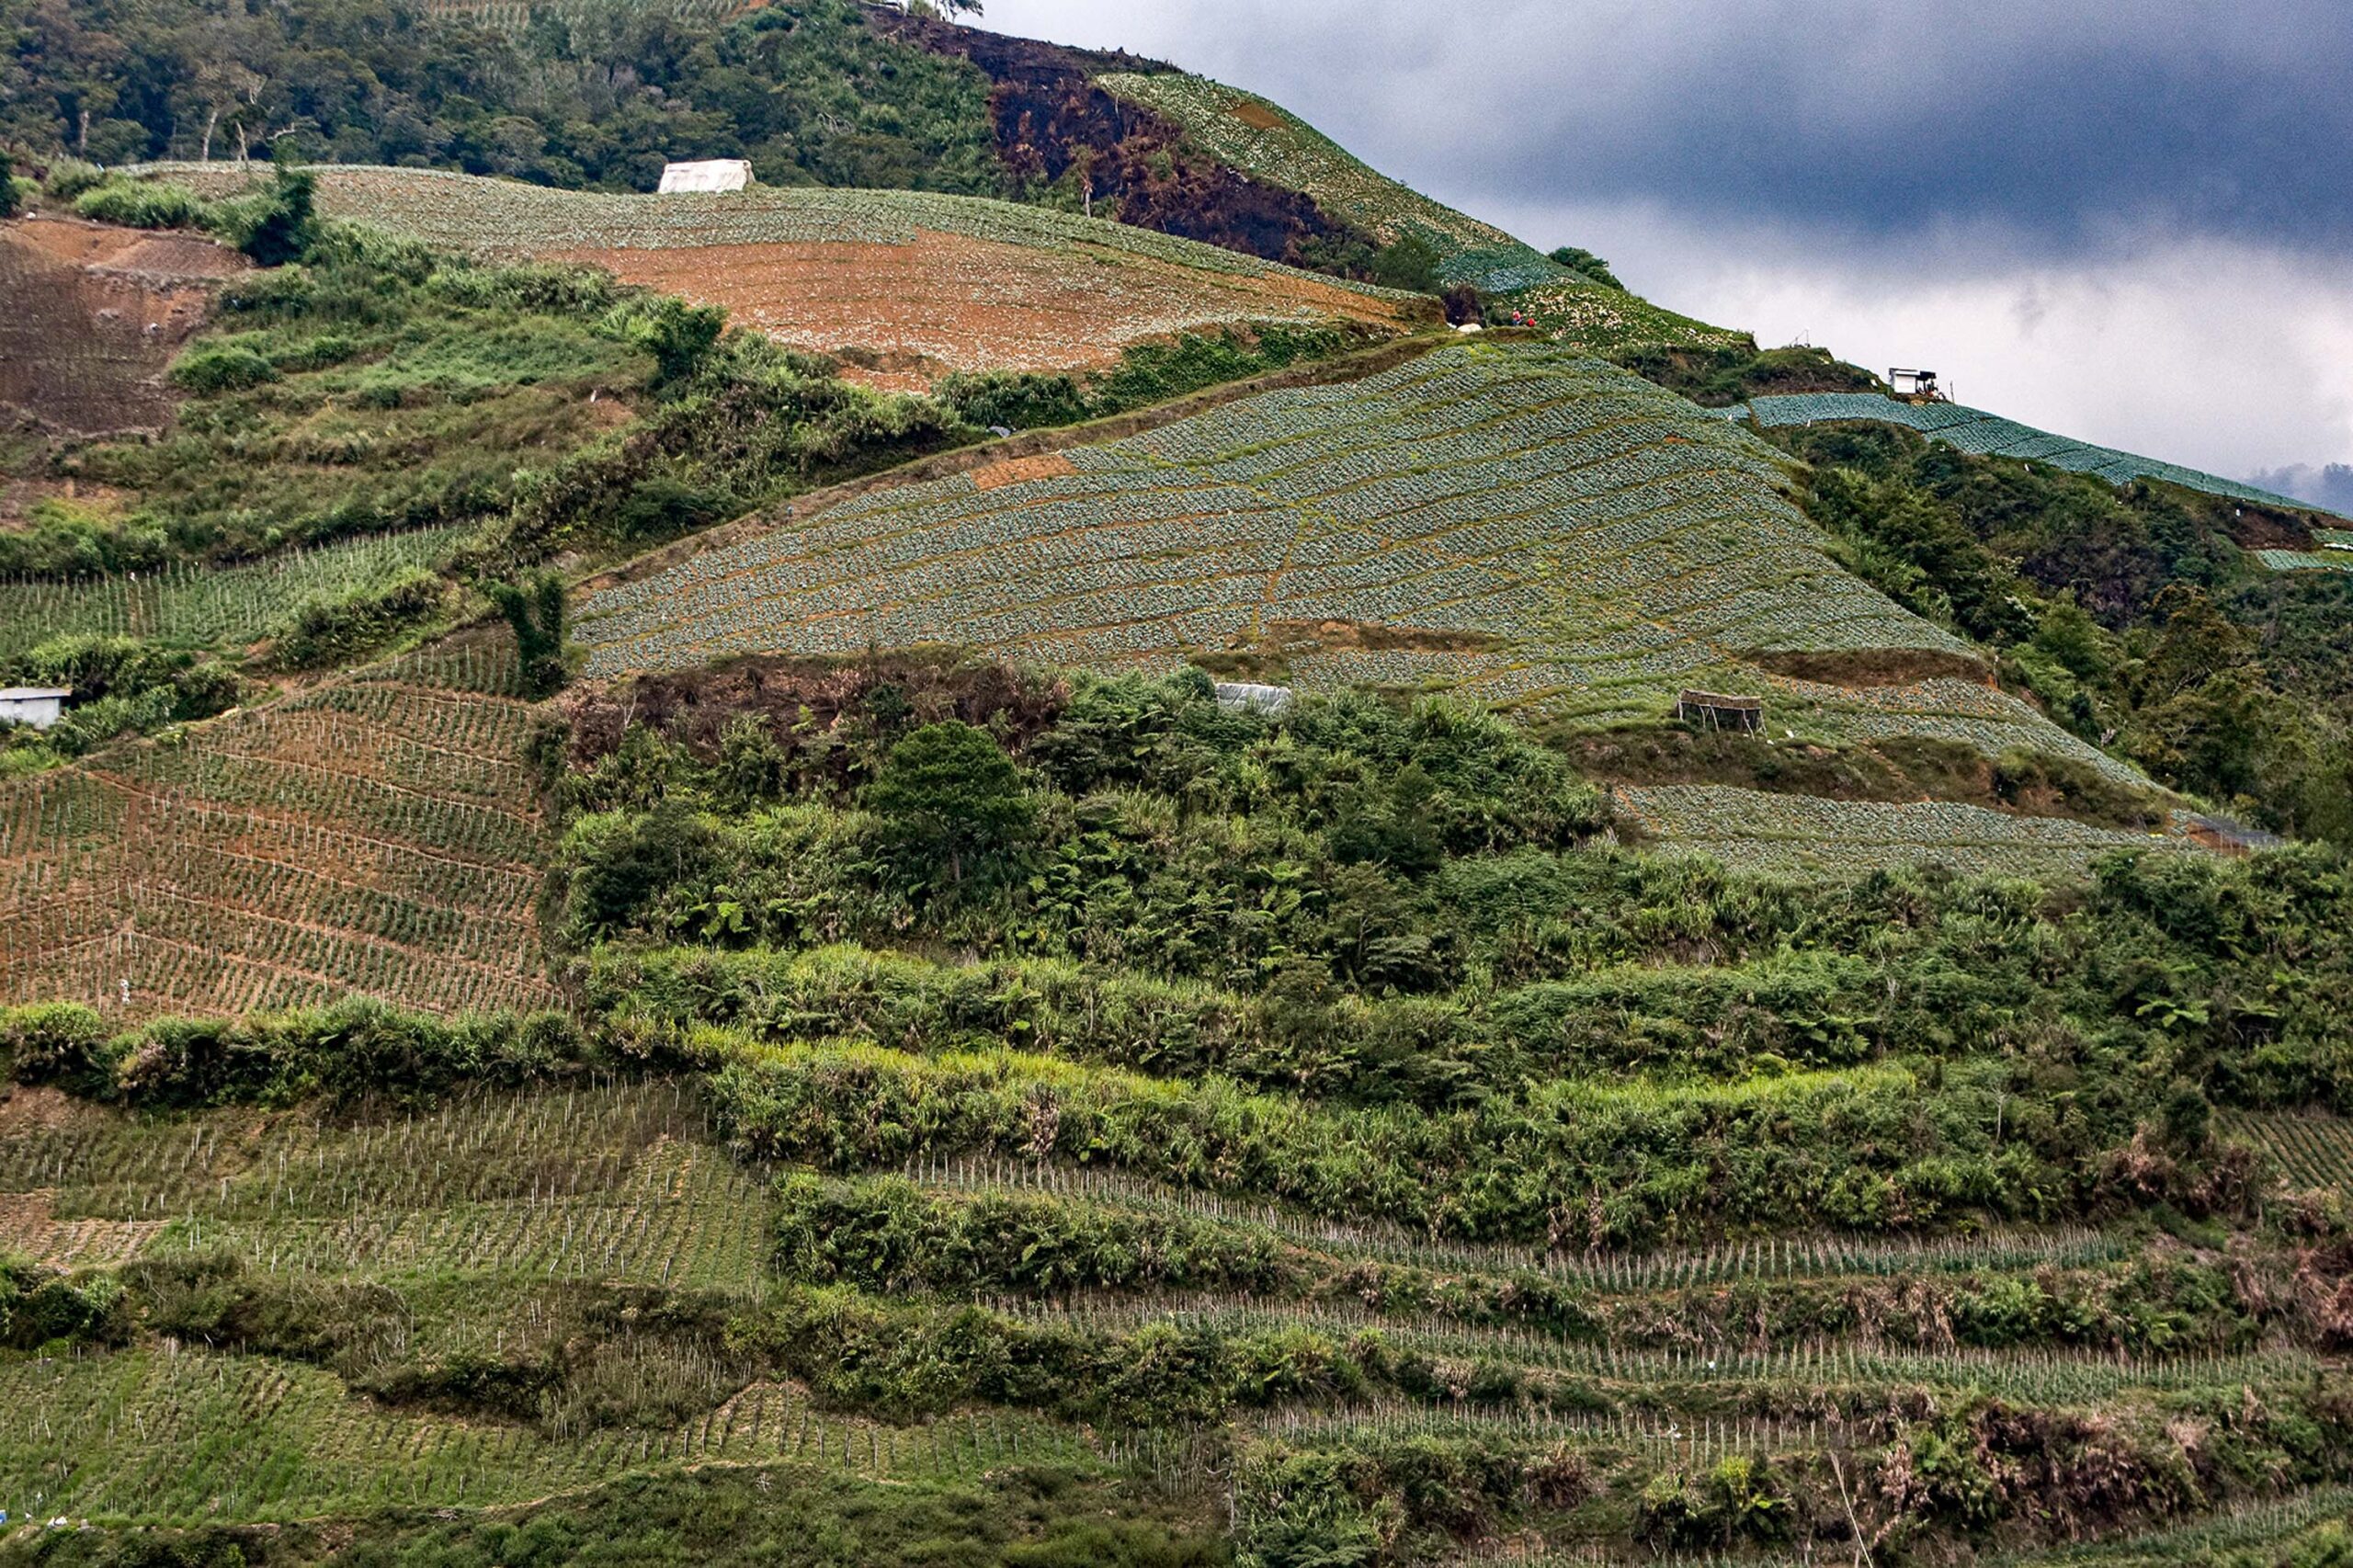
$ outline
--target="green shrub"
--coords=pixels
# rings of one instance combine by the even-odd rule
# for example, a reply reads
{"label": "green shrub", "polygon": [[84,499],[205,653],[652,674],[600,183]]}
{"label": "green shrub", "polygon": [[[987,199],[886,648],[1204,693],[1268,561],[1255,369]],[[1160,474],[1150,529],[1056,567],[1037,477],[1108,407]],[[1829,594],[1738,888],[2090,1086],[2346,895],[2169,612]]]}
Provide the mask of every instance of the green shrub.
{"label": "green shrub", "polygon": [[0,150],[0,219],[14,217],[22,206],[22,196],[15,175],[13,159],[6,150]]}
{"label": "green shrub", "polygon": [[271,660],[278,668],[292,670],[343,665],[394,642],[407,632],[430,622],[447,608],[451,586],[437,574],[420,568],[411,570],[381,587],[334,601],[313,601],[299,610],[290,623],[272,639]]}
{"label": "green shrub", "polygon": [[75,199],[74,209],[79,217],[142,229],[199,228],[208,227],[213,216],[211,208],[188,189],[175,185],[131,181],[115,177],[87,189]]}
{"label": "green shrub", "polygon": [[1035,810],[1017,769],[993,739],[961,721],[949,720],[921,728],[895,744],[863,801],[877,821],[877,835],[886,853],[896,860],[906,886],[936,885],[943,867],[950,888],[961,888],[969,871],[979,881],[995,876],[1009,857],[1029,843],[1035,825]]}
{"label": "green shrub", "polygon": [[86,1095],[103,1093],[111,1085],[112,1065],[104,1021],[93,1008],[73,1004],[37,1004],[0,1009],[0,1062],[14,1082],[29,1085],[59,1085]]}
{"label": "green shrub", "polygon": [[278,379],[278,370],[269,358],[242,344],[210,345],[199,343],[176,359],[169,371],[172,381],[182,389],[200,395],[245,389]]}
{"label": "green shrub", "polygon": [[43,186],[44,192],[51,200],[61,202],[72,202],[86,192],[107,182],[110,176],[100,165],[72,157],[62,157],[50,162]]}

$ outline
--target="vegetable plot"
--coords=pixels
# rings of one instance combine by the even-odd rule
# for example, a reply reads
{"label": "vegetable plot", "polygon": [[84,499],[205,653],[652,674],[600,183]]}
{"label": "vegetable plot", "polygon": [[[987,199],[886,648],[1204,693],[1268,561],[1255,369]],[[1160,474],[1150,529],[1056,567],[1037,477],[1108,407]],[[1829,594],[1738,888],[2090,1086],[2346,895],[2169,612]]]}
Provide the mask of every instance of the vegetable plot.
{"label": "vegetable plot", "polygon": [[220,647],[251,642],[275,631],[308,602],[339,599],[389,584],[411,569],[431,565],[446,556],[466,530],[458,527],[367,537],[315,549],[293,551],[256,564],[220,568],[175,563],[159,570],[86,579],[0,581],[0,657],[23,652],[54,637],[68,635],[124,635],[195,647]]}
{"label": "vegetable plot", "polygon": [[0,784],[0,1001],[84,1001],[124,1020],[172,1010],[215,1014],[333,1002],[356,993],[431,1011],[544,1006],[553,995],[540,972],[534,919],[539,835],[532,789],[518,759],[530,711],[522,702],[387,681],[340,684],[197,727],[174,743],[126,744],[72,767]]}
{"label": "vegetable plot", "polygon": [[2105,829],[2061,818],[2018,816],[1945,801],[1896,804],[1838,801],[1711,785],[1617,786],[1612,797],[1620,819],[1665,846],[1704,853],[1741,869],[1847,879],[1873,871],[1934,861],[1965,875],[2078,875],[2095,858],[2119,850],[2149,849],[2173,853],[2193,852],[2192,841],[2175,834],[2143,834]]}
{"label": "vegetable plot", "polygon": [[[674,669],[746,653],[837,653],[938,642],[1095,667],[1176,661],[1202,650],[1279,649],[1296,684],[1327,687],[1359,682],[1454,689],[1483,701],[1597,722],[1669,712],[1678,684],[1755,691],[1768,682],[1746,659],[1761,650],[1967,649],[1841,571],[1786,499],[1775,455],[1732,427],[1625,372],[1551,347],[1455,347],[1355,384],[1262,394],[1137,437],[1068,453],[1073,472],[981,489],[969,476],[873,493],[588,598],[577,627],[594,675]],[[2025,708],[1988,696],[1996,718],[2063,749],[2057,731]]]}

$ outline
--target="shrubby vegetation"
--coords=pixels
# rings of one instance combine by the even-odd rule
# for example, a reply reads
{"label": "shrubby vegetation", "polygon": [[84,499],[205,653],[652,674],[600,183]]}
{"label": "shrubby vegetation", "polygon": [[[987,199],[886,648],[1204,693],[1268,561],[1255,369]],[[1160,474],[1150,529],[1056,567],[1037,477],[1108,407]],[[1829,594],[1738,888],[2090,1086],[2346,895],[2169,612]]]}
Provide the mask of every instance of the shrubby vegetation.
{"label": "shrubby vegetation", "polygon": [[131,638],[81,635],[53,639],[12,658],[0,659],[0,686],[29,685],[68,687],[74,696],[57,723],[45,730],[12,725],[0,730],[0,774],[35,769],[55,760],[76,756],[122,734],[150,733],[165,725],[209,717],[234,705],[241,687],[237,674],[221,661],[183,649],[165,649]]}
{"label": "shrubby vegetation", "polygon": [[1814,467],[1806,490],[1808,512],[1846,546],[1847,564],[1907,608],[1997,650],[2006,676],[2038,698],[2052,718],[2093,743],[2110,744],[2163,782],[2298,836],[2353,841],[2353,743],[2337,701],[2353,667],[2333,608],[2347,597],[2344,585],[2251,572],[2230,530],[2245,509],[2231,502],[2142,483],[2120,490],[2100,480],[2011,460],[1969,457],[1889,426],[1830,426],[1772,433]]}
{"label": "shrubby vegetation", "polygon": [[143,1108],[186,1108],[244,1103],[290,1104],[315,1095],[347,1106],[376,1099],[415,1106],[467,1085],[520,1086],[561,1078],[598,1059],[574,1021],[560,1014],[473,1015],[446,1021],[358,998],[325,1009],[229,1019],[160,1018],[126,1030],[114,1030],[91,1008],[72,1005],[36,1005],[0,1009],[0,1082],[61,1085],[82,1096]]}

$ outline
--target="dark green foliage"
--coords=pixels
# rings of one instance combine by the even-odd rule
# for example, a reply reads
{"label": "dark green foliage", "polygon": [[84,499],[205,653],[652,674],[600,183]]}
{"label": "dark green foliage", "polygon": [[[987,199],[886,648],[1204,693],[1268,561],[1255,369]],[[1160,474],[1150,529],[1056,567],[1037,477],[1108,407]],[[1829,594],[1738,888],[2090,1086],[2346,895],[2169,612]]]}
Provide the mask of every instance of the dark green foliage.
{"label": "dark green foliage", "polygon": [[1550,259],[1592,281],[1612,288],[1624,289],[1623,285],[1601,257],[1581,247],[1563,245],[1549,253]]}
{"label": "dark green foliage", "polygon": [[122,1342],[130,1333],[129,1312],[116,1278],[103,1275],[74,1278],[59,1272],[40,1267],[0,1253],[0,1349],[26,1351]]}
{"label": "dark green foliage", "polygon": [[199,394],[239,391],[278,379],[277,367],[267,358],[244,345],[199,345],[182,356],[173,366],[170,373],[174,383],[186,391]]}
{"label": "dark green foliage", "polygon": [[162,1018],[114,1034],[95,1011],[79,1006],[42,1006],[0,1009],[0,1063],[17,1083],[63,1085],[77,1094],[138,1108],[185,1108],[253,1102],[288,1103],[317,1094],[343,1106],[381,1099],[422,1106],[465,1085],[517,1086],[561,1077],[580,1068],[593,1055],[574,1022],[560,1014],[469,1015],[449,1021],[399,1011],[369,999],[354,999],[324,1009],[251,1016],[242,1020]]}
{"label": "dark green foliage", "polygon": [[278,141],[277,165],[271,185],[259,191],[219,207],[211,224],[261,267],[277,267],[306,259],[316,239],[315,176],[293,165],[291,139]]}
{"label": "dark green foliage", "polygon": [[1703,348],[1645,345],[1620,350],[1612,356],[1614,361],[1656,383],[1710,407],[1730,406],[1753,397],[1817,392],[1866,392],[1881,390],[1880,380],[1859,367],[1840,361],[1825,350],[1798,346],[1761,350],[1751,341],[1739,344]]}
{"label": "dark green foliage", "polygon": [[19,193],[16,186],[14,160],[5,149],[0,149],[0,219],[15,217],[21,204]]}
{"label": "dark green foliage", "polygon": [[897,869],[903,886],[936,885],[944,869],[949,886],[961,890],[969,869],[976,881],[994,878],[1030,839],[1036,814],[1021,778],[1003,751],[985,733],[952,719],[915,731],[893,745],[861,801],[876,820],[878,843]]}
{"label": "dark green foliage", "polygon": [[183,649],[168,649],[131,638],[84,635],[58,638],[0,663],[0,685],[26,684],[70,687],[74,696],[60,720],[45,731],[10,725],[0,733],[0,754],[42,761],[80,756],[122,734],[149,733],[171,723],[199,720],[222,712],[235,703],[241,685],[234,671],[218,660]]}
{"label": "dark green foliage", "polygon": [[562,688],[565,679],[565,587],[562,575],[552,570],[537,573],[522,583],[485,583],[483,590],[513,631],[528,692],[542,699]]}
{"label": "dark green foliage", "polygon": [[1848,565],[1902,604],[1997,649],[2005,676],[2039,699],[2053,718],[2090,741],[2111,743],[2161,782],[2284,832],[2353,843],[2353,739],[2335,698],[2353,678],[2341,624],[2302,608],[2346,599],[2345,590],[2261,577],[2231,541],[2232,505],[2141,484],[2118,490],[2095,478],[1961,454],[1887,426],[1810,426],[1775,434],[1817,466],[1805,493],[1809,513],[1845,545]]}
{"label": "dark green foliage", "polygon": [[1127,349],[1112,370],[1089,374],[1022,372],[958,372],[935,382],[932,395],[972,426],[1021,430],[1074,424],[1154,404],[1211,386],[1234,381],[1340,352],[1354,341],[1347,329],[1262,323],[1182,335],[1168,342],[1142,344]]}
{"label": "dark green foliage", "polygon": [[378,589],[338,600],[304,605],[287,628],[272,639],[271,663],[285,670],[333,667],[352,664],[363,655],[385,648],[411,631],[434,621],[446,608],[451,593],[449,583],[432,573],[416,569]]}
{"label": "dark green foliage", "polygon": [[674,296],[637,296],[615,309],[600,327],[606,334],[652,354],[662,386],[684,381],[703,366],[725,327],[726,314],[722,307],[691,304]]}
{"label": "dark green foliage", "polygon": [[750,13],[732,25],[700,26],[661,9],[568,17],[511,33],[401,6],[314,0],[254,13],[228,35],[192,0],[103,1],[40,17],[31,0],[0,6],[0,28],[29,40],[19,60],[24,78],[0,106],[0,138],[42,153],[74,153],[105,163],[261,153],[261,138],[293,124],[301,133],[272,140],[324,161],[438,166],[574,187],[653,189],[665,157],[746,156],[763,182],[1006,193],[990,118],[987,79],[971,66],[881,36],[847,0],[815,0]]}
{"label": "dark green foliage", "polygon": [[1434,244],[1418,234],[1409,233],[1382,247],[1373,258],[1370,267],[1370,280],[1382,286],[1419,293],[1437,293],[1440,286],[1438,268],[1443,257]]}

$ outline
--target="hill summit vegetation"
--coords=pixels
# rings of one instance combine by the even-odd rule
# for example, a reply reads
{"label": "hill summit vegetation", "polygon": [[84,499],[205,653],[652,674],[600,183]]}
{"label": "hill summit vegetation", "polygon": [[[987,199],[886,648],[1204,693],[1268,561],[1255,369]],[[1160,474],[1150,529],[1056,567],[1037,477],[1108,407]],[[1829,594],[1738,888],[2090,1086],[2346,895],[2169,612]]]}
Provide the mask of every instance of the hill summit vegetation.
{"label": "hill summit vegetation", "polygon": [[[0,685],[69,688],[59,722],[0,739],[0,1567],[574,1562],[1323,1568],[1500,1562],[2331,1564],[2353,1553],[2353,756],[2347,528],[2184,468],[2075,449],[2001,421],[1898,413],[1866,371],[1665,312],[1575,245],[1545,252],[1383,178],[1278,106],[1154,62],[981,33],[924,6],[297,0],[259,9],[0,1]],[[745,156],[767,189],[655,199],[663,162]]]}

